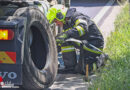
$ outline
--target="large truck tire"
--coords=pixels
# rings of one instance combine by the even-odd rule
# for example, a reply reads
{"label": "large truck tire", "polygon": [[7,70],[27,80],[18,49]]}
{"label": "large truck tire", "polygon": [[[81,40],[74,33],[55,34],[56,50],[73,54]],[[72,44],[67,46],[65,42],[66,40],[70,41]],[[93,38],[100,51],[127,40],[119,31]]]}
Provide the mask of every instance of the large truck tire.
{"label": "large truck tire", "polygon": [[39,9],[32,7],[25,7],[17,10],[16,11],[14,14],[14,16],[19,16],[26,17],[27,19],[27,21],[25,35],[23,52],[23,87],[27,89],[28,90],[36,90],[43,89],[47,88],[52,85],[55,79],[57,73],[58,63],[57,56],[57,52],[55,40],[53,35],[50,29],[49,24],[45,16]]}

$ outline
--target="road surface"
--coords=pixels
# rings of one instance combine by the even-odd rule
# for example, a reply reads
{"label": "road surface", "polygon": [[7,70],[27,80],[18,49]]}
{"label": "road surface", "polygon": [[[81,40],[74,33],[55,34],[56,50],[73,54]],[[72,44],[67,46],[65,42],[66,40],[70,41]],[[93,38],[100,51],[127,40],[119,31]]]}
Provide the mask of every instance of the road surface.
{"label": "road surface", "polygon": [[109,0],[87,0],[89,1],[85,0],[72,0],[71,3],[71,8],[75,8],[78,10],[76,11],[82,12],[82,13],[87,15],[92,18],[94,18],[104,6],[104,4],[105,6],[108,1]]}

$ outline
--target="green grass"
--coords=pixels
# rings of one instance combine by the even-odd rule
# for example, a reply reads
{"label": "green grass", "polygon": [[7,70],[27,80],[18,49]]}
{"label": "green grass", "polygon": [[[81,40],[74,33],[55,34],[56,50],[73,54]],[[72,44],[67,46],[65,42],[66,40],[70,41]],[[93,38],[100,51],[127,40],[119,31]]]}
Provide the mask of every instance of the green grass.
{"label": "green grass", "polygon": [[130,90],[130,23],[129,8],[128,3],[123,9],[119,15],[118,16],[115,22],[115,31],[111,33],[111,35],[108,39],[107,44],[105,50],[106,54],[107,52],[108,54],[112,60],[112,62],[108,61],[106,66],[99,72],[101,73],[97,73],[98,75],[97,79],[94,81],[92,86],[90,86],[89,90]]}
{"label": "green grass", "polygon": [[123,4],[128,0],[117,0],[118,3]]}

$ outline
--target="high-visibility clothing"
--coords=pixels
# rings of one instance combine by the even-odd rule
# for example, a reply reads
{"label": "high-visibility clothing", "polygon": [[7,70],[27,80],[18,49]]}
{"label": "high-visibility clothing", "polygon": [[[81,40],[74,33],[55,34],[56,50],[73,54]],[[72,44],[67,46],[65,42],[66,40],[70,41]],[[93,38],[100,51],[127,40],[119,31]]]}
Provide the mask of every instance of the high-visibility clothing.
{"label": "high-visibility clothing", "polygon": [[[98,27],[97,26],[88,16],[81,13],[77,12],[75,8],[71,8],[73,9],[68,9],[67,14],[66,12],[66,17],[65,22],[63,26],[64,31],[64,35],[65,33],[67,37],[65,37],[65,39],[72,38],[74,38],[82,41],[82,40],[86,41],[85,40],[96,47],[100,49],[103,49],[104,44],[104,40],[102,35]],[[75,50],[76,48],[80,49],[80,44],[78,43],[74,43],[72,44],[68,43],[64,43],[61,47],[62,54],[63,56],[63,60],[66,67],[70,67],[74,66],[75,67],[77,63],[76,58],[76,54]],[[83,47],[84,53],[84,59],[88,61],[84,62],[87,63],[92,64],[92,63],[97,61],[96,57],[99,56],[100,56],[101,53],[92,49],[93,48],[88,48],[90,47],[86,45],[86,47]]]}
{"label": "high-visibility clothing", "polygon": [[[67,13],[66,14],[66,18],[68,18],[68,20],[66,20],[64,25],[63,26],[64,32],[67,36],[66,39],[69,38],[75,38],[79,40],[87,40],[88,42],[92,41],[91,42],[93,41],[92,45],[93,43],[93,45],[97,45],[98,42],[98,46],[97,47],[103,46],[100,48],[103,48],[104,40],[102,35],[98,27],[97,26],[88,16],[81,13],[77,12],[75,8],[71,8],[73,9],[68,9]],[[84,47],[84,49],[94,53],[98,54],[98,52],[96,52],[90,49],[91,48]]]}

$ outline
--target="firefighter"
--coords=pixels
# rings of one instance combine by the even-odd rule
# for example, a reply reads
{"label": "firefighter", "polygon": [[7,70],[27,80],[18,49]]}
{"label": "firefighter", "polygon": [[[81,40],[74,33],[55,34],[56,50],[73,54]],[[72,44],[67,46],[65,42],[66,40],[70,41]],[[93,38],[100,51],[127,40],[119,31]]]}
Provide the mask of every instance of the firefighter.
{"label": "firefighter", "polygon": [[[51,8],[50,8],[47,14],[47,19],[48,19],[50,23],[54,22],[58,25],[62,27],[63,27],[63,32],[57,35],[56,38],[57,45],[61,47],[61,49],[62,55],[65,67],[62,71],[64,72],[75,71],[83,74],[84,72],[78,71],[77,66],[76,49],[76,48],[80,48],[80,44],[78,43],[68,43],[64,40],[71,38],[74,38],[80,40],[86,44],[87,48],[83,48],[84,63],[89,65],[89,72],[91,72],[93,68],[93,63],[97,62],[97,57],[101,55],[101,52],[96,51],[89,47],[87,43],[89,43],[95,46],[101,50],[103,49],[104,45],[104,40],[102,35],[99,29],[94,22],[94,21],[91,20],[90,17],[79,12],[74,8],[67,9],[63,7],[53,7]],[[86,68],[84,65],[84,69]],[[78,68],[80,68],[79,66]]]}

